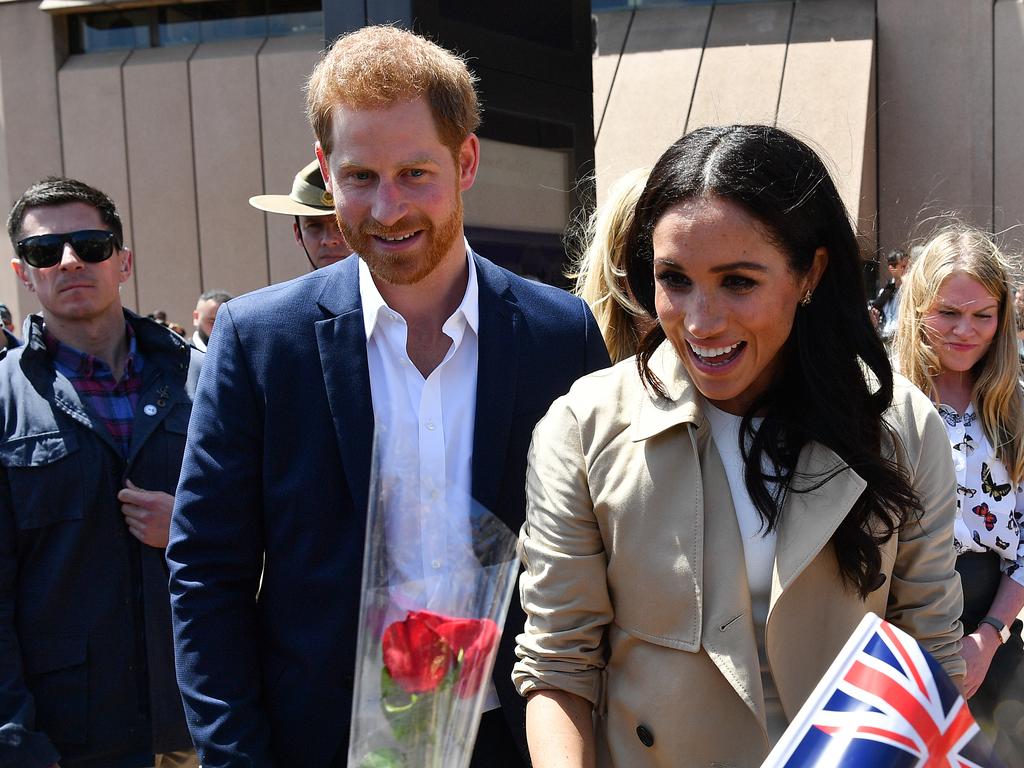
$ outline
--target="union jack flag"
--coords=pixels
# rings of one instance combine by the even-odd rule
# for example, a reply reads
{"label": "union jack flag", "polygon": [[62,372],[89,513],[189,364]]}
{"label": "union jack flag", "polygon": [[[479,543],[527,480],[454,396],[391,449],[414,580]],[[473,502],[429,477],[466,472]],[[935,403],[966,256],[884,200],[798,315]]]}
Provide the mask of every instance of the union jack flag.
{"label": "union jack flag", "polygon": [[1003,768],[991,751],[960,694],[939,665],[907,634],[872,614],[868,613],[761,768],[971,768]]}

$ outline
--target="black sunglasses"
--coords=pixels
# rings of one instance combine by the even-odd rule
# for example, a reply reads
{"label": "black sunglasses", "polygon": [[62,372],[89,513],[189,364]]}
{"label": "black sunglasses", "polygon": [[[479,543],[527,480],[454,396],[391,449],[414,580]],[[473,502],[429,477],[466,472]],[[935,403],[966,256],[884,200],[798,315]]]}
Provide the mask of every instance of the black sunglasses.
{"label": "black sunglasses", "polygon": [[17,241],[16,252],[18,258],[34,268],[48,268],[56,265],[61,261],[65,244],[70,244],[79,258],[86,263],[100,263],[110,258],[115,247],[121,247],[114,233],[106,230],[80,230],[68,233],[36,235]]}

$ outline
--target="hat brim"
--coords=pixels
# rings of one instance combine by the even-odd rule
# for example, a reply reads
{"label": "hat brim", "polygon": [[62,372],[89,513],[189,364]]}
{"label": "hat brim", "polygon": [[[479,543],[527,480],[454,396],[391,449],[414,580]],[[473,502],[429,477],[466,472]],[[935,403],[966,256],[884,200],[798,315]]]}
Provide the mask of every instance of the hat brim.
{"label": "hat brim", "polygon": [[248,202],[253,207],[267,212],[293,216],[322,216],[335,215],[334,207],[314,207],[297,202],[287,195],[261,195],[250,197]]}

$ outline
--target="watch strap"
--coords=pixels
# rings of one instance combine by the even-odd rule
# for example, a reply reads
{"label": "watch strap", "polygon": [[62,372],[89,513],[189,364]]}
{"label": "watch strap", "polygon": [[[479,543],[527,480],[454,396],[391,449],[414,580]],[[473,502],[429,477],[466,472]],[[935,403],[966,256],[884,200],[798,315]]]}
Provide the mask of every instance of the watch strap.
{"label": "watch strap", "polygon": [[1005,623],[992,616],[986,616],[979,621],[979,626],[983,623],[991,626],[997,631],[1001,644],[1005,644],[1009,638],[1010,633]]}

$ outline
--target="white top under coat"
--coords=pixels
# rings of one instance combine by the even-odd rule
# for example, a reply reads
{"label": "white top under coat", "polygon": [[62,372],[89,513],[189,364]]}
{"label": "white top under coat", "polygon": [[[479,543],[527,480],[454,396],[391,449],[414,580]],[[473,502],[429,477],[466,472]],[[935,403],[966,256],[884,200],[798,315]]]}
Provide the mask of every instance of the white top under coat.
{"label": "white top under coat", "polygon": [[[768,604],[770,597],[777,536],[775,531],[765,535],[764,523],[749,494],[744,479],[744,466],[739,444],[739,433],[742,417],[727,413],[707,403],[704,411],[708,419],[715,444],[722,460],[732,496],[732,500],[743,541],[748,583],[751,595],[755,621],[762,624],[766,621]],[[755,429],[760,425],[760,419],[754,419]]]}

